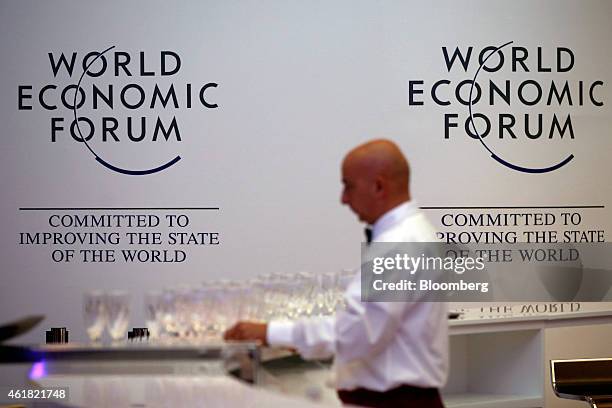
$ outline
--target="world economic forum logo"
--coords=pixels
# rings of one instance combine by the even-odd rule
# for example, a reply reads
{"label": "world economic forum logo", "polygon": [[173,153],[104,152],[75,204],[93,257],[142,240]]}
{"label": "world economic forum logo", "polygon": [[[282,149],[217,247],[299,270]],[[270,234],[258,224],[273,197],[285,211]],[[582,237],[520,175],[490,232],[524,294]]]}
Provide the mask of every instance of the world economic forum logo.
{"label": "world economic forum logo", "polygon": [[19,84],[18,89],[18,110],[50,112],[50,137],[46,140],[53,144],[72,142],[81,143],[105,169],[127,175],[146,175],[161,172],[178,163],[182,158],[176,151],[183,139],[180,115],[203,109],[218,109],[211,91],[219,86],[216,82],[202,82],[194,86],[192,82],[180,79],[183,60],[178,52],[169,50],[158,51],[150,55],[142,51],[132,52],[116,50],[114,45],[100,51],[91,51],[82,56],[77,52],[48,52],[48,64],[54,82],[39,84]]}
{"label": "world economic forum logo", "polygon": [[[576,63],[575,53],[568,47],[545,48],[541,47],[529,48],[515,45],[511,40],[499,46],[487,46],[477,52],[473,46],[442,47],[442,61],[448,77],[429,81],[418,79],[408,79],[408,103],[411,108],[430,104],[442,111],[443,117],[444,140],[451,142],[462,135],[477,141],[491,158],[507,168],[523,173],[548,173],[564,167],[575,158],[570,146],[580,132],[576,127],[572,115],[579,109],[595,110],[605,105],[601,98],[603,81],[596,79],[577,79],[574,70]],[[560,156],[556,159],[551,159],[552,154]]]}

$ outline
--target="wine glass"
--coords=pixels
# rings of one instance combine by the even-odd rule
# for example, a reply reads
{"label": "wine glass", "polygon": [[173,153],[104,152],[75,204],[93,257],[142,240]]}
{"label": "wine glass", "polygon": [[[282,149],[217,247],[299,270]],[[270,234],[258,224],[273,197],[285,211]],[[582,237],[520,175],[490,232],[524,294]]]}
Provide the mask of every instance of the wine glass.
{"label": "wine glass", "polygon": [[108,316],[107,323],[107,328],[113,341],[121,340],[126,334],[129,323],[130,305],[130,298],[128,293],[121,291],[114,291],[106,294],[106,307]]}
{"label": "wine glass", "polygon": [[98,291],[92,291],[84,294],[83,304],[84,306],[84,318],[86,331],[90,341],[95,343],[100,341],[106,324],[107,316],[105,302],[105,297],[103,293]]}
{"label": "wine glass", "polygon": [[150,291],[145,294],[145,311],[146,325],[149,330],[152,339],[156,339],[160,336],[161,326],[163,315],[163,294],[158,291]]}

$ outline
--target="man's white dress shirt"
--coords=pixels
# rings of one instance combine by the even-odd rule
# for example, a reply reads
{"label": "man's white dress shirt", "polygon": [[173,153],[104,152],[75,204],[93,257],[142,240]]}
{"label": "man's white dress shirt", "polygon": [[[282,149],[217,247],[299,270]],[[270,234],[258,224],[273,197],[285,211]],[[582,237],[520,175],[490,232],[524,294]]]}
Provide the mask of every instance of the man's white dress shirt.
{"label": "man's white dress shirt", "polygon": [[[289,322],[273,321],[268,324],[267,340],[270,345],[293,347],[306,359],[328,358],[334,356],[335,385],[338,390],[352,390],[360,387],[376,391],[385,391],[401,385],[441,388],[446,380],[448,369],[448,336],[447,307],[445,303],[421,302],[361,302],[361,280],[358,273],[349,285],[345,294],[346,309],[337,313],[335,317],[311,318]],[[437,242],[435,231],[413,201],[409,201],[391,210],[378,219],[373,226],[373,242]]]}

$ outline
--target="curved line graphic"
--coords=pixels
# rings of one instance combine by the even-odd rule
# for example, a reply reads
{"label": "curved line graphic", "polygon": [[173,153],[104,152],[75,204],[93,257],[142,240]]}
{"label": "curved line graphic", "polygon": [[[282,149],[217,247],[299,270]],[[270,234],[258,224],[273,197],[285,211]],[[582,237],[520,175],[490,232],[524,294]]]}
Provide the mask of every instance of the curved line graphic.
{"label": "curved line graphic", "polygon": [[517,165],[505,160],[496,154],[484,141],[482,137],[477,130],[474,120],[472,109],[472,95],[477,76],[478,76],[482,68],[490,57],[506,46],[513,43],[513,41],[508,41],[495,49],[483,60],[476,72],[472,81],[469,94],[469,102],[468,106],[470,123],[480,142],[491,155],[492,158],[501,164],[507,167],[517,171],[529,173],[544,173],[553,171],[558,169],[569,163],[574,158],[574,154],[571,154],[559,163],[548,167],[538,168],[530,168]]}
{"label": "curved line graphic", "polygon": [[177,156],[170,161],[158,167],[150,169],[142,170],[135,170],[123,169],[113,165],[105,161],[97,155],[96,160],[101,164],[106,167],[116,172],[128,175],[143,175],[150,174],[164,170],[169,167],[173,165],[181,159],[181,157]]}
{"label": "curved line graphic", "polygon": [[560,162],[552,166],[543,168],[529,168],[516,165],[509,162],[505,160],[494,154],[492,154],[491,157],[500,163],[512,169],[523,172],[530,173],[544,173],[553,171],[558,169],[562,167],[568,163],[574,158],[574,154],[570,154],[567,158]]}
{"label": "curved line graphic", "polygon": [[86,140],[84,139],[78,122],[76,102],[77,96],[81,88],[81,83],[85,75],[88,71],[91,65],[101,57],[105,53],[114,48],[116,46],[111,46],[102,52],[87,65],[83,71],[81,75],[77,84],[77,88],[75,89],[75,93],[73,101],[73,110],[76,127],[80,137],[82,141],[94,156],[97,158],[98,156],[88,144]]}
{"label": "curved line graphic", "polygon": [[181,157],[177,155],[175,158],[164,164],[154,168],[143,170],[134,170],[124,169],[113,165],[103,159],[97,154],[94,151],[89,145],[83,136],[79,125],[76,104],[77,95],[81,89],[81,83],[85,75],[88,71],[91,65],[97,61],[101,56],[115,47],[116,46],[111,46],[98,54],[85,68],[78,81],[73,101],[73,109],[75,124],[81,140],[92,154],[94,155],[96,160],[105,167],[111,170],[122,174],[131,175],[144,175],[151,174],[165,170],[179,161]]}

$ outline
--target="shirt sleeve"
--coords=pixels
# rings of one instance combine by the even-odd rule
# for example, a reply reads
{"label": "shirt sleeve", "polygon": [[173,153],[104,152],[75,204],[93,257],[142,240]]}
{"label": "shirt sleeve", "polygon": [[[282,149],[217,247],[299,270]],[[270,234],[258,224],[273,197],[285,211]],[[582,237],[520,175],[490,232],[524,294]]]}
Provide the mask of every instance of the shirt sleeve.
{"label": "shirt sleeve", "polygon": [[341,357],[345,362],[367,356],[371,357],[383,351],[394,338],[398,330],[398,326],[402,324],[402,316],[406,309],[406,302],[361,302],[360,295],[360,283],[358,279],[352,282],[345,294],[346,310],[338,311],[335,317],[325,317],[309,318],[293,321],[273,321],[268,324],[267,339],[269,345],[295,348],[304,359],[323,359],[333,357]]}
{"label": "shirt sleeve", "polygon": [[268,344],[273,346],[288,347],[294,347],[293,333],[295,325],[295,322],[289,321],[272,321],[268,323],[267,329],[266,338]]}
{"label": "shirt sleeve", "polygon": [[322,317],[302,319],[293,322],[277,321],[272,321],[268,324],[267,333],[267,341],[269,345],[295,348],[304,359],[323,359],[330,358],[334,355],[335,349],[335,317]]}
{"label": "shirt sleeve", "polygon": [[305,359],[321,359],[335,356],[345,363],[365,357],[370,358],[385,350],[401,329],[404,322],[404,316],[420,295],[408,295],[407,301],[389,302],[361,302],[361,274],[357,273],[348,286],[344,294],[346,309],[337,311],[335,316],[326,317],[308,318],[290,322],[271,321],[268,326],[267,339],[269,345],[295,348]]}

